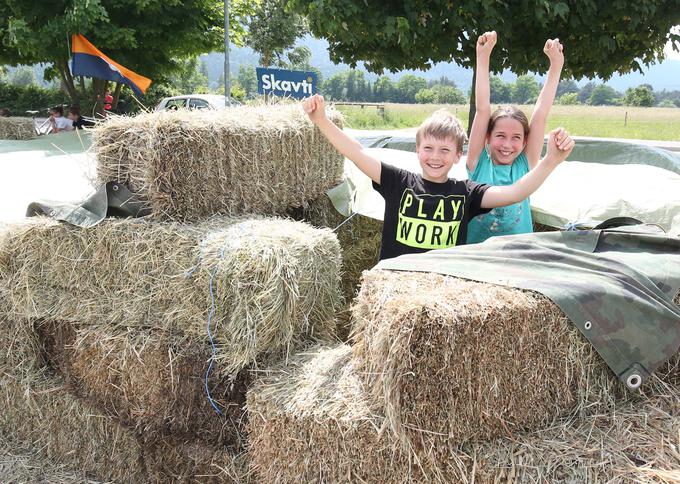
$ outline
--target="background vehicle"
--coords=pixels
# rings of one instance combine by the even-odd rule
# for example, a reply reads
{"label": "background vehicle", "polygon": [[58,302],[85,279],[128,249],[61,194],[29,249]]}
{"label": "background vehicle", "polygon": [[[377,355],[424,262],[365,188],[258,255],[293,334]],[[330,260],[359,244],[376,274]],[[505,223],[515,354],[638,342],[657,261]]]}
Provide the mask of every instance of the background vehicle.
{"label": "background vehicle", "polygon": [[[225,96],[210,94],[192,94],[169,97],[162,99],[154,110],[158,111],[166,109],[178,109],[182,108],[195,109],[223,109],[227,107]],[[242,104],[238,101],[232,98],[231,105],[233,106]]]}

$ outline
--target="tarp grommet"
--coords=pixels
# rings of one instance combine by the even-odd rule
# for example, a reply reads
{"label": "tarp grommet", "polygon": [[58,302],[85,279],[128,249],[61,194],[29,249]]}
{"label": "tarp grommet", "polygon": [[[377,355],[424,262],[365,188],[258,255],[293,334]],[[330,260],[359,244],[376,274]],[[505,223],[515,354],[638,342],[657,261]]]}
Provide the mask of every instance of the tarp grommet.
{"label": "tarp grommet", "polygon": [[584,327],[586,330],[590,330],[592,326],[592,325],[591,321],[587,321],[584,323]]}
{"label": "tarp grommet", "polygon": [[630,375],[629,375],[626,381],[626,385],[627,385],[629,389],[634,390],[638,388],[641,384],[642,383],[642,379],[640,375],[639,375],[635,373]]}

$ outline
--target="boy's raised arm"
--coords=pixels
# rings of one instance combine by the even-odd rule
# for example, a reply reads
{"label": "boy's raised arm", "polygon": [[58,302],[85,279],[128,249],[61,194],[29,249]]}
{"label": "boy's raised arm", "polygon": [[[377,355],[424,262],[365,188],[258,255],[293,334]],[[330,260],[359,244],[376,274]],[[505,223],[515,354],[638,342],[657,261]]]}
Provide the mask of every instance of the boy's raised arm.
{"label": "boy's raised arm", "polygon": [[528,197],[537,190],[557,166],[566,159],[573,149],[575,142],[563,128],[557,128],[549,134],[547,154],[537,166],[511,186],[491,186],[485,191],[481,204],[481,208],[493,208],[505,206],[520,202]]}
{"label": "boy's raised arm", "polygon": [[542,150],[546,123],[551,108],[554,102],[556,92],[564,62],[563,47],[558,38],[551,40],[547,40],[544,47],[544,52],[550,61],[550,65],[546,81],[535,104],[530,123],[530,128],[525,151],[530,169],[535,167],[539,159]]}
{"label": "boy's raised arm", "polygon": [[490,97],[490,83],[489,79],[490,61],[490,57],[497,40],[497,35],[495,31],[491,31],[479,36],[476,47],[476,65],[475,98],[476,112],[470,133],[467,157],[467,167],[470,171],[474,171],[481,153],[485,145],[488,125],[491,112]]}
{"label": "boy's raised arm", "polygon": [[304,110],[307,114],[312,122],[319,128],[322,133],[341,154],[352,161],[359,169],[376,183],[380,184],[381,168],[381,164],[379,160],[369,155],[359,143],[346,134],[326,117],[325,112],[325,108],[323,96],[317,94],[304,100],[302,104]]}

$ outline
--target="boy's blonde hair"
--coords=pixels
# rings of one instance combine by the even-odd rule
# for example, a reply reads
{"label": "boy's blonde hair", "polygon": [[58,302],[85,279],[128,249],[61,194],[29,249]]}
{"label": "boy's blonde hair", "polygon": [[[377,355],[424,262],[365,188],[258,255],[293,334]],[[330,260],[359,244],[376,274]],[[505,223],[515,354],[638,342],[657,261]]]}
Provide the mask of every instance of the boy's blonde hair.
{"label": "boy's blonde hair", "polygon": [[422,122],[416,134],[416,148],[420,145],[421,140],[425,137],[431,137],[440,140],[450,138],[456,143],[458,153],[463,151],[463,146],[467,140],[467,136],[462,124],[458,118],[446,109],[439,109]]}

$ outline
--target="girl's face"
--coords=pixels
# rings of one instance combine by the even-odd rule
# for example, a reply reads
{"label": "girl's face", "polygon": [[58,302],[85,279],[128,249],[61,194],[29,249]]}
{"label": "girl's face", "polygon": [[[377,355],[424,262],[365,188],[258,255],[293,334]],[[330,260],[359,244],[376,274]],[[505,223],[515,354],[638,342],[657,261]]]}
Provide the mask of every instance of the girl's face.
{"label": "girl's face", "polygon": [[492,161],[498,165],[510,165],[522,152],[526,144],[524,134],[524,130],[522,125],[518,120],[508,117],[504,117],[497,120],[491,133],[487,137],[487,143],[489,147],[489,151]]}

